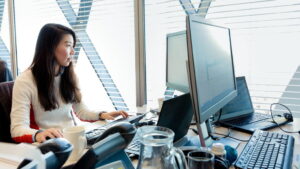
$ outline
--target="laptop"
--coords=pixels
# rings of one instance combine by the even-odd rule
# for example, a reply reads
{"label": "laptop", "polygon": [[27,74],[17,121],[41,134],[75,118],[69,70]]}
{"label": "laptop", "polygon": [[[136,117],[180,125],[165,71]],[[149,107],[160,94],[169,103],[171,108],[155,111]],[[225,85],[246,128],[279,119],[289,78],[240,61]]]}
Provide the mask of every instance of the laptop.
{"label": "laptop", "polygon": [[[192,121],[193,114],[192,107],[191,98],[189,93],[167,100],[164,101],[162,107],[158,120],[157,125],[158,126],[166,127],[172,130],[173,130],[174,134],[174,146],[181,146],[185,144],[185,139],[184,139],[189,129],[191,121]],[[140,140],[136,137],[135,137],[125,151],[130,154],[139,155]]]}
{"label": "laptop", "polygon": [[[215,117],[218,123],[223,126],[232,128],[249,133],[253,133],[257,129],[264,130],[272,128],[277,127],[277,123],[276,125],[269,114],[259,113],[254,110],[249,92],[246,81],[245,76],[241,77],[237,77],[236,80],[238,93],[237,97],[233,99],[233,100],[223,107],[219,115],[216,115]],[[280,117],[276,116],[275,119],[278,124],[282,125],[290,122],[283,117]]]}

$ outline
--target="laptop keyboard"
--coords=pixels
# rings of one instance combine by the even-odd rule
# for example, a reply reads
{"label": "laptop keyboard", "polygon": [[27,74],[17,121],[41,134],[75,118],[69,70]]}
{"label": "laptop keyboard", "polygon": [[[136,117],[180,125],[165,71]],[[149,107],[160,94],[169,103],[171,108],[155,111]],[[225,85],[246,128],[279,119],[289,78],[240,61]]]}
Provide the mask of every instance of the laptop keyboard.
{"label": "laptop keyboard", "polygon": [[255,113],[255,114],[249,117],[249,116],[244,117],[240,118],[237,120],[233,120],[227,121],[230,123],[234,125],[240,126],[249,124],[260,121],[268,119],[272,118],[271,117],[271,116],[267,114],[257,113]]}

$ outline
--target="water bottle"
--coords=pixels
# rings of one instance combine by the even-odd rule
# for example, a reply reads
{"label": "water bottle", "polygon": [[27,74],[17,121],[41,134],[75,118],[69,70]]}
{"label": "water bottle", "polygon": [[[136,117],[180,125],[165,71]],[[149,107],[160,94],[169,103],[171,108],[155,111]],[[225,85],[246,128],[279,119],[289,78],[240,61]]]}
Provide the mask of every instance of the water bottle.
{"label": "water bottle", "polygon": [[226,159],[226,151],[224,147],[224,144],[220,143],[213,143],[211,150],[211,151],[214,155],[219,157],[223,159]]}

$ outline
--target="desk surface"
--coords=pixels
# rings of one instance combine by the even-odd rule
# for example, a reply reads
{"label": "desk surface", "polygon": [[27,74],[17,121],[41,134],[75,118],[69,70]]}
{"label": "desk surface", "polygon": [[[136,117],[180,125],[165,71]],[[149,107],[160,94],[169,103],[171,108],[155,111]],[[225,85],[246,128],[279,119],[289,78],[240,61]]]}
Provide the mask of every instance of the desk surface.
{"label": "desk surface", "polygon": [[[299,131],[300,129],[300,118],[295,118],[293,122],[282,126],[283,129],[290,131]],[[238,131],[232,129],[231,131],[231,135],[232,137],[244,140],[248,140],[251,136],[251,134],[246,133]],[[293,135],[295,139],[295,142],[294,157],[296,153],[299,154],[300,152],[300,135],[297,133],[293,133],[289,135]],[[227,128],[222,127],[218,127],[214,130],[218,133],[227,134],[228,130]],[[240,142],[242,143],[238,146],[237,150],[239,154],[241,153],[247,142]],[[267,131],[282,133],[286,134],[286,133],[282,131],[277,127],[269,130]],[[92,126],[94,127],[94,125],[102,125],[106,122],[102,121],[99,121],[93,125],[86,125],[89,126],[87,129],[91,127]],[[190,129],[188,135],[195,135]],[[133,160],[134,167],[135,166],[137,165],[137,160]]]}
{"label": "desk surface", "polygon": [[[288,131],[299,131],[300,129],[300,118],[296,118],[295,117],[294,122],[286,124],[287,125],[280,126],[284,129]],[[237,138],[244,140],[248,140],[250,138],[251,134],[246,133],[231,129],[231,136]],[[288,134],[294,136],[295,140],[295,145],[300,145],[300,135],[297,133],[286,133],[281,130],[277,127],[269,130],[268,131],[281,133],[286,134]],[[216,132],[221,133],[227,133],[228,131],[228,129],[223,127],[218,127],[217,129],[216,127]],[[238,147],[238,151],[240,154],[246,144],[248,142],[241,142],[240,146]]]}
{"label": "desk surface", "polygon": [[[294,121],[291,123],[286,124],[280,127],[288,131],[299,131],[300,129],[300,118],[294,118]],[[235,138],[238,138],[244,140],[248,140],[251,136],[251,134],[246,133],[234,130],[231,130],[231,136]],[[300,135],[297,133],[287,133],[290,135],[294,136],[295,140],[294,156],[294,158],[296,154],[300,154]],[[241,142],[237,149],[239,155],[243,150],[247,142]],[[214,130],[219,133],[227,133],[228,131],[228,129],[223,127],[219,127]],[[276,132],[286,134],[288,134],[284,132],[277,127],[269,130],[268,131],[272,132]],[[295,164],[295,161],[294,162]]]}
{"label": "desk surface", "polygon": [[[284,129],[290,131],[299,131],[300,129],[300,118],[296,118],[295,117],[294,122],[281,126]],[[244,140],[248,140],[251,136],[251,134],[246,133],[231,129],[231,135],[232,137]],[[295,140],[294,157],[296,153],[299,154],[300,152],[300,136],[298,133],[294,133],[292,134],[288,134],[294,136]],[[219,127],[214,130],[218,133],[227,134],[228,130],[227,128],[223,127]],[[239,155],[242,152],[247,142],[241,142],[237,149]],[[286,134],[286,133],[282,131],[277,127],[269,130],[268,131],[281,133]],[[134,166],[138,166],[137,165],[138,160],[133,160],[133,161]],[[195,135],[190,129],[188,135]],[[233,168],[235,167],[230,167]],[[195,127],[194,125],[193,127]]]}

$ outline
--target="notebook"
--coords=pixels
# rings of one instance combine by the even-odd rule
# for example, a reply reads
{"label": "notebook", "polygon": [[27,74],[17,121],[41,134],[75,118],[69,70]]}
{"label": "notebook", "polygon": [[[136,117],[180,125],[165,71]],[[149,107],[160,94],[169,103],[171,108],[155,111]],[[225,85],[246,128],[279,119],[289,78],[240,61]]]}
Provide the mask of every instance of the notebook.
{"label": "notebook", "polygon": [[[166,127],[174,131],[174,139],[173,141],[175,146],[182,146],[180,142],[188,132],[193,115],[192,106],[190,95],[191,94],[187,93],[177,97],[167,100],[164,101],[162,107],[158,120],[157,125],[158,126]],[[136,136],[125,151],[128,153],[138,155],[139,153],[139,149],[140,141]],[[184,142],[181,143],[184,144]]]}
{"label": "notebook", "polygon": [[[249,92],[246,81],[245,77],[237,77],[236,80],[238,93],[237,97],[230,102],[222,108],[221,113],[215,117],[218,123],[224,126],[229,127],[249,133],[253,133],[257,129],[264,130],[276,127],[278,125],[274,123],[269,114],[265,114],[257,112],[254,110]],[[290,122],[283,117],[275,117],[276,122],[280,125]]]}

